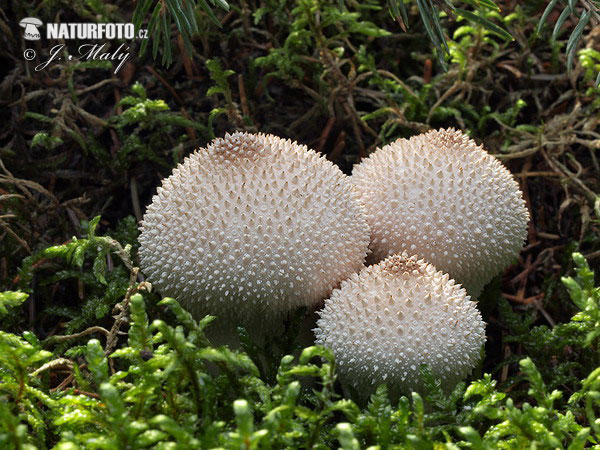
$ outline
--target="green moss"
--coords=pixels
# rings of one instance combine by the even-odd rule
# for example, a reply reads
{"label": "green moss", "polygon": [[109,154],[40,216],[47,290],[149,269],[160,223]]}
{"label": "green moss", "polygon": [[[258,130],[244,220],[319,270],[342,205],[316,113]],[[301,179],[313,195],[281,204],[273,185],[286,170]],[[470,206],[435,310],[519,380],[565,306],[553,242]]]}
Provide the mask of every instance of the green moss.
{"label": "green moss", "polygon": [[[341,390],[336,381],[335,360],[329,351],[320,347],[306,347],[297,358],[289,354],[274,364],[275,379],[267,381],[259,370],[260,357],[222,347],[213,347],[203,332],[216,319],[209,316],[198,322],[172,298],[158,299],[148,292],[148,286],[127,275],[116,278],[118,292],[126,299],[118,304],[112,326],[100,340],[89,337],[101,331],[80,320],[68,323],[72,335],[52,336],[41,342],[31,333],[0,333],[0,433],[3,448],[155,448],[324,448],[405,447],[546,448],[581,448],[598,443],[600,428],[597,423],[600,404],[600,288],[595,285],[593,273],[580,253],[574,253],[575,277],[562,278],[577,311],[570,321],[549,328],[542,326],[531,328],[531,322],[516,315],[507,303],[500,303],[501,316],[512,335],[506,340],[520,342],[526,353],[517,359],[509,358],[504,364],[518,362],[520,370],[504,384],[512,387],[506,393],[490,375],[460,385],[447,394],[425,365],[422,369],[424,391],[391,401],[383,384],[366,404]],[[135,275],[127,249],[109,236],[96,236],[97,218],[84,226],[88,236],[64,245],[50,247],[24,263],[21,273],[24,281],[30,277],[39,258],[52,259],[80,269],[78,278],[93,287],[107,289],[107,267],[98,268],[97,259],[113,253]],[[103,303],[85,302],[77,313],[105,320],[110,314]],[[6,292],[1,295],[3,308],[18,309],[28,294],[21,292]],[[128,321],[127,341],[115,347],[119,327]],[[570,376],[557,376],[563,364],[570,368]],[[69,353],[69,347],[85,357],[85,362]],[[569,355],[578,354],[576,362]]]}

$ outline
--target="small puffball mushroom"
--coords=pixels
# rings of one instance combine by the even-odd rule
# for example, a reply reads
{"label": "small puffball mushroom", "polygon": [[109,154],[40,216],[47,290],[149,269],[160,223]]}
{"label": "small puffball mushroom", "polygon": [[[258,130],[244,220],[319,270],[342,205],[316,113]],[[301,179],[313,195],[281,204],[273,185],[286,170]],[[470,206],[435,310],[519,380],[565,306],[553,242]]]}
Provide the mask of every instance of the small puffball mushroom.
{"label": "small puffball mushroom", "polygon": [[151,282],[165,295],[175,297],[195,315],[213,314],[222,319],[217,325],[240,324],[269,331],[284,315],[301,306],[313,308],[343,280],[363,267],[369,243],[369,231],[363,209],[349,180],[336,166],[305,146],[270,135],[237,132],[216,140],[187,157],[162,184],[144,215],[139,239],[141,266]]}
{"label": "small puffball mushroom", "polygon": [[341,284],[340,288],[333,291],[331,298],[326,300],[315,329],[316,343],[331,349],[334,353],[341,380],[354,386],[361,391],[368,392],[385,381],[393,392],[406,392],[420,389],[420,364],[427,364],[435,376],[442,380],[446,388],[451,388],[470,372],[480,358],[480,350],[485,341],[484,323],[478,310],[464,289],[447,275],[414,256],[392,255],[378,264],[367,267]]}
{"label": "small puffball mushroom", "polygon": [[373,261],[377,262],[389,255],[405,251],[425,259],[463,285],[472,297],[476,297],[488,282],[514,260],[522,248],[527,235],[528,213],[518,185],[509,172],[500,162],[462,132],[452,129],[441,129],[407,139],[400,139],[376,151],[354,168],[351,180],[358,189],[361,199],[367,210],[367,215],[372,234]]}

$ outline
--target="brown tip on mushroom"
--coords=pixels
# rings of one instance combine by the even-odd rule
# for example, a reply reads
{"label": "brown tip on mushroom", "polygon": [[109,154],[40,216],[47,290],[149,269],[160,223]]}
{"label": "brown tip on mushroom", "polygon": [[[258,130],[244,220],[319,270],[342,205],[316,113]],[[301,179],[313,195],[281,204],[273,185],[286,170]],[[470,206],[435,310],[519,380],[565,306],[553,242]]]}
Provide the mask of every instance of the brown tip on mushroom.
{"label": "brown tip on mushroom", "polygon": [[420,389],[420,365],[427,364],[434,375],[442,381],[446,389],[450,389],[470,372],[480,359],[480,350],[485,341],[485,325],[479,312],[465,290],[441,271],[414,256],[392,255],[380,263],[366,268],[346,281],[326,300],[315,329],[316,343],[333,350],[341,381],[354,385],[362,392],[369,393],[379,384],[385,383],[396,392],[407,392]]}
{"label": "brown tip on mushroom", "polygon": [[164,294],[178,299],[197,316],[212,314],[227,322],[249,326],[267,331],[286,314],[298,307],[314,308],[343,280],[363,268],[370,234],[363,209],[347,176],[323,157],[299,144],[270,135],[241,133],[231,133],[188,156],[162,184],[143,218],[139,240],[141,265],[150,282]]}
{"label": "brown tip on mushroom", "polygon": [[416,255],[433,264],[464,285],[472,296],[477,296],[488,282],[514,260],[522,248],[526,237],[529,216],[519,186],[510,173],[501,163],[465,134],[455,129],[441,129],[407,139],[400,139],[376,151],[355,167],[351,178],[367,211],[367,216],[372,233],[372,262],[380,261],[392,254],[402,252]]}

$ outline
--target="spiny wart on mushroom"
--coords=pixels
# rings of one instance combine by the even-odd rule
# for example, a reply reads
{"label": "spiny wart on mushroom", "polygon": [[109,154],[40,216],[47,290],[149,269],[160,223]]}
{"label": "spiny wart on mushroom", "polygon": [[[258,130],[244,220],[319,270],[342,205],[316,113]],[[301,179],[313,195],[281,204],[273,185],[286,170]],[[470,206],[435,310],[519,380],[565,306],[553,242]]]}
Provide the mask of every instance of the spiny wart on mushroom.
{"label": "spiny wart on mushroom", "polygon": [[367,216],[372,233],[373,262],[377,262],[389,255],[403,251],[423,258],[462,284],[472,296],[477,296],[488,282],[516,258],[522,247],[527,234],[528,213],[518,185],[509,172],[500,162],[462,132],[452,129],[441,129],[407,139],[400,139],[376,151],[354,168],[351,180],[359,191],[361,199],[367,210]]}
{"label": "spiny wart on mushroom", "polygon": [[164,295],[175,297],[196,315],[213,314],[231,323],[267,328],[285,314],[301,306],[314,307],[343,280],[363,267],[369,243],[369,230],[363,209],[349,180],[336,166],[305,146],[270,135],[234,133],[217,140],[186,158],[162,184],[147,210],[141,226],[140,247],[141,266],[151,281]]}
{"label": "spiny wart on mushroom", "polygon": [[485,341],[485,327],[479,312],[465,290],[446,274],[414,256],[404,254],[392,256],[353,275],[334,291],[330,299],[326,300],[315,329],[316,343],[331,349],[334,353],[341,380],[369,393],[372,387],[385,382],[391,389],[406,392],[420,388],[420,364],[427,364],[434,375],[449,389],[467,375],[479,360],[481,348]]}

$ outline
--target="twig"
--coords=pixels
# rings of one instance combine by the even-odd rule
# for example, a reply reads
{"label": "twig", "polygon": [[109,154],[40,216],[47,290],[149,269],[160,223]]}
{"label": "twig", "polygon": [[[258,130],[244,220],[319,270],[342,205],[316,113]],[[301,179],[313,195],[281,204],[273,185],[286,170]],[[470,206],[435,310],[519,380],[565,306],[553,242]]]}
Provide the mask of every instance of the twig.
{"label": "twig", "polygon": [[435,110],[448,98],[456,92],[464,87],[464,81],[458,80],[442,95],[441,95],[434,105],[431,107],[427,117],[426,122],[429,123],[432,115]]}
{"label": "twig", "polygon": [[104,128],[108,127],[108,122],[86,111],[78,106],[74,104],[71,104],[71,107],[75,110],[85,119],[91,124],[100,126],[100,127]]}
{"label": "twig", "polygon": [[315,149],[318,153],[322,152],[328,137],[334,124],[335,124],[335,120],[336,120],[334,116],[333,116],[328,119],[328,120],[325,126],[322,131],[320,136],[317,142],[318,142],[315,148]]}
{"label": "twig", "polygon": [[600,257],[600,250],[598,251],[592,252],[588,254],[584,255],[584,256],[588,261]]}
{"label": "twig", "polygon": [[50,192],[38,183],[28,180],[20,179],[14,177],[10,171],[5,167],[1,158],[0,159],[0,169],[7,175],[0,175],[0,182],[4,182],[15,185],[28,199],[33,202],[34,198],[27,188],[32,189],[46,196],[56,205],[60,204],[59,203],[58,199]]}
{"label": "twig", "polygon": [[319,103],[315,103],[309,110],[289,125],[288,129],[293,131],[297,128],[303,123],[312,117],[312,116],[317,114],[320,107]]}
{"label": "twig", "polygon": [[119,311],[108,335],[105,349],[105,353],[107,356],[111,354],[118,341],[118,335],[121,327],[128,321],[127,317],[130,299],[133,294],[143,289],[147,289],[147,284],[144,282],[136,285],[136,281],[139,270],[139,267],[133,267],[131,270],[128,290],[123,301],[114,306],[113,311]]}
{"label": "twig", "polygon": [[110,332],[104,328],[100,326],[93,326],[78,333],[69,335],[58,335],[52,336],[43,341],[44,346],[51,344],[81,337],[94,333],[100,333],[108,337]]}
{"label": "twig", "polygon": [[5,231],[7,233],[12,237],[30,254],[32,253],[30,248],[27,242],[15,233],[5,221],[0,218],[0,227],[2,227]]}
{"label": "twig", "polygon": [[566,176],[568,180],[573,182],[577,188],[581,191],[592,205],[597,217],[600,217],[600,196],[595,193],[589,188],[574,174],[565,166],[556,159],[556,158],[549,156],[543,150],[542,154],[550,166],[558,172]]}
{"label": "twig", "polygon": [[[506,154],[496,154],[495,157],[502,160],[514,159],[521,158],[532,155],[539,151],[540,148],[536,146],[533,146],[525,150]],[[529,147],[532,144],[524,143],[523,146]]]}
{"label": "twig", "polygon": [[537,232],[537,237],[544,239],[555,240],[561,239],[560,238],[560,236],[556,234],[554,234],[543,232]]}
{"label": "twig", "polygon": [[143,218],[139,201],[139,195],[137,186],[137,182],[135,176],[132,176],[130,182],[130,190],[133,207],[135,216],[138,223],[141,223],[142,219]]}
{"label": "twig", "polygon": [[73,381],[74,377],[72,373],[66,377],[59,385],[49,390],[52,392],[61,391],[65,389],[67,385],[68,385]]}
{"label": "twig", "polygon": [[99,88],[107,84],[115,83],[119,81],[119,79],[117,78],[110,78],[103,80],[91,86],[86,87],[75,91],[75,94],[78,96],[94,90]]}
{"label": "twig", "polygon": [[175,99],[179,105],[184,105],[184,102],[167,80],[158,73],[155,69],[148,65],[146,65],[145,68],[148,71],[158,79],[165,87],[171,94]]}
{"label": "twig", "polygon": [[[501,373],[500,380],[503,383],[508,377],[508,372],[509,368],[508,364],[505,364],[502,369]],[[511,352],[510,346],[506,343],[504,346],[504,358],[505,360],[510,356]]]}
{"label": "twig", "polygon": [[416,99],[419,99],[418,95],[405,83],[399,78],[394,74],[388,71],[379,69],[377,72],[379,74],[388,77],[392,79],[398,84],[404,88],[410,95]]}
{"label": "twig", "polygon": [[343,150],[346,144],[345,137],[346,139],[346,133],[342,130],[337,137],[334,145],[332,150],[328,156],[328,159],[332,161],[337,161]]}
{"label": "twig", "polygon": [[513,175],[517,178],[539,177],[558,177],[561,175],[555,172],[545,171],[530,171],[532,172],[518,173]]}
{"label": "twig", "polygon": [[591,15],[590,19],[594,26],[596,26],[600,25],[600,10],[597,5],[594,5],[592,1],[591,3],[589,0],[581,0],[581,3],[584,7],[586,9],[591,13]]}
{"label": "twig", "polygon": [[249,118],[250,118],[250,112],[246,95],[245,87],[242,74],[238,74],[237,81],[238,85],[238,89],[240,97],[240,101],[243,115]]}
{"label": "twig", "polygon": [[96,399],[100,399],[100,395],[98,394],[93,393],[85,391],[80,390],[78,389],[74,389],[73,392],[74,394],[79,395],[83,395]]}
{"label": "twig", "polygon": [[47,363],[43,365],[30,374],[32,376],[36,376],[41,373],[45,371],[50,369],[54,369],[58,367],[67,367],[72,370],[73,365],[72,361],[66,358],[58,358]]}

